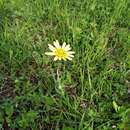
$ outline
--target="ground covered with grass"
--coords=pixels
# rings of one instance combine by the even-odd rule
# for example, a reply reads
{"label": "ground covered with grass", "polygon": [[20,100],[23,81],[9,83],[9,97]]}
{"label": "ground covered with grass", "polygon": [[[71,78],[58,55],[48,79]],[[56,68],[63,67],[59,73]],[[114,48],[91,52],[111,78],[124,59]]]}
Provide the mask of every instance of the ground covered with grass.
{"label": "ground covered with grass", "polygon": [[[130,130],[130,0],[0,0],[0,129],[3,130],[113,130]],[[61,44],[64,42],[71,45],[72,50],[76,52],[72,61],[54,61],[52,57],[46,56],[45,53],[48,49],[48,44],[52,44],[57,39]]]}

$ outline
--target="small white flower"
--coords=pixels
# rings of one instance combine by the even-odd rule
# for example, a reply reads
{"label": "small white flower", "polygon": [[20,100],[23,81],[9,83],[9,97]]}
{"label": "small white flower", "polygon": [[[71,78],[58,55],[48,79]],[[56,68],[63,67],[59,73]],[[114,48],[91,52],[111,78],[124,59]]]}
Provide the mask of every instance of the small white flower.
{"label": "small white flower", "polygon": [[75,56],[72,54],[76,53],[74,51],[70,51],[71,49],[70,45],[68,45],[70,44],[66,45],[65,41],[62,46],[60,45],[58,40],[57,40],[53,42],[53,45],[49,44],[48,43],[49,49],[53,52],[46,52],[45,54],[47,55],[54,56],[54,61],[58,60],[62,60],[62,59],[66,61],[66,59],[71,60],[73,60],[71,59]]}

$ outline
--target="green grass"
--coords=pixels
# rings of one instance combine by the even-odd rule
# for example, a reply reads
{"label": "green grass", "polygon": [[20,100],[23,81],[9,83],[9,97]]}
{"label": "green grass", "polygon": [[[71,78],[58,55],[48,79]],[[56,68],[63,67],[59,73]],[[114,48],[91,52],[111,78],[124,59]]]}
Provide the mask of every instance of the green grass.
{"label": "green grass", "polygon": [[[130,130],[130,94],[128,90],[130,90],[130,4],[129,0],[0,0],[0,130],[66,130],[110,130],[114,129],[119,130]],[[73,60],[59,63],[60,62],[54,62],[52,58],[45,55],[45,52],[48,51],[48,44],[51,43],[56,39],[63,43],[64,41],[72,46],[72,50],[76,52]],[[62,91],[58,90],[57,72],[57,68],[60,75],[60,83],[62,87]],[[114,108],[112,102],[115,101],[118,105],[119,109]]]}

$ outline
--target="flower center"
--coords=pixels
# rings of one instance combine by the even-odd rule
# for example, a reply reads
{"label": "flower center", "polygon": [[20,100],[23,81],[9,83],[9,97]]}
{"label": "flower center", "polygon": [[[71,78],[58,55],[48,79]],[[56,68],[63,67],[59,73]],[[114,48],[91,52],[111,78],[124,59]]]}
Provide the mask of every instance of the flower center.
{"label": "flower center", "polygon": [[59,58],[66,58],[67,56],[67,55],[66,51],[62,48],[57,48],[54,53],[55,53],[55,55]]}

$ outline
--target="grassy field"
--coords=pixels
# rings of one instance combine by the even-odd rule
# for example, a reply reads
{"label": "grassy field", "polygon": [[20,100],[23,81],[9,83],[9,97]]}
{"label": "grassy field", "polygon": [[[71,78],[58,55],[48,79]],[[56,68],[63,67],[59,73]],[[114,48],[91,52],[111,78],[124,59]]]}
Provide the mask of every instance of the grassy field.
{"label": "grassy field", "polygon": [[[0,130],[114,130],[130,130],[130,0],[0,0]],[[76,52],[72,61],[54,61],[53,58],[45,55],[48,50],[48,44],[52,44],[57,39],[61,44],[64,42],[71,45],[72,50]]]}

